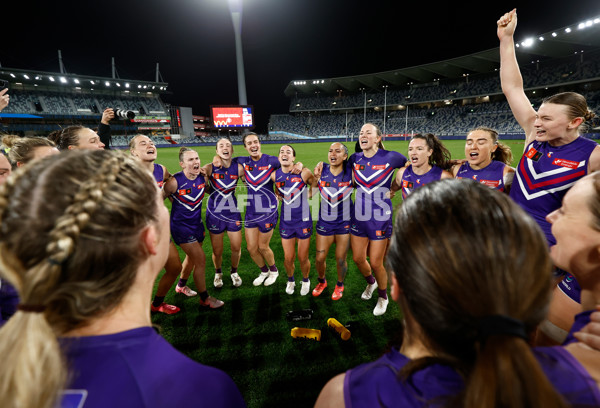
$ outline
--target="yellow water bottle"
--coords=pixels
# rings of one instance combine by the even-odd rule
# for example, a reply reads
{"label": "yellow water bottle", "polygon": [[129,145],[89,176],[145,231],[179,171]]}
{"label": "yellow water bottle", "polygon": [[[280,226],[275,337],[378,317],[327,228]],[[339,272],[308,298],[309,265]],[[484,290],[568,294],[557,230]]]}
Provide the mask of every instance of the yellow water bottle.
{"label": "yellow water bottle", "polygon": [[303,338],[312,339],[318,341],[320,341],[321,337],[321,330],[315,329],[295,327],[291,329],[291,336],[294,338]]}
{"label": "yellow water bottle", "polygon": [[334,318],[329,318],[327,321],[328,326],[339,334],[342,340],[346,341],[347,340],[351,337],[351,332],[344,326],[338,321]]}

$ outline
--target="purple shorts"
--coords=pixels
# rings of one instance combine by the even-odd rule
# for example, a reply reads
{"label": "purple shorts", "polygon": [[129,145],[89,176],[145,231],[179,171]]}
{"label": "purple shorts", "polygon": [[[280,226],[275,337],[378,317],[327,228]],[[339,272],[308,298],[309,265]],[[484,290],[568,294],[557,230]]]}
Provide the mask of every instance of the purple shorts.
{"label": "purple shorts", "polygon": [[335,224],[326,222],[319,219],[316,226],[316,232],[320,235],[324,236],[341,235],[345,235],[350,233],[351,221],[345,221],[341,223]]}
{"label": "purple shorts", "polygon": [[244,224],[245,229],[252,228],[258,228],[260,232],[265,233],[270,232],[274,228],[277,223],[278,217],[278,213],[276,210],[275,212],[267,215],[261,214],[253,214],[249,215],[247,212]]}
{"label": "purple shorts", "polygon": [[313,225],[311,220],[307,222],[302,222],[292,223],[280,222],[279,230],[281,238],[286,239],[296,238],[301,239],[306,239],[311,237],[312,233]]}
{"label": "purple shorts", "polygon": [[171,234],[174,241],[177,245],[180,245],[188,243],[198,242],[202,243],[205,237],[205,230],[203,224],[193,225],[183,223],[179,223],[175,224],[171,222]]}
{"label": "purple shorts", "polygon": [[207,228],[210,233],[217,234],[223,233],[224,231],[235,232],[240,231],[242,227],[242,222],[240,213],[228,213],[214,214],[207,211],[206,216],[206,222]]}
{"label": "purple shorts", "polygon": [[384,221],[365,221],[353,220],[352,223],[350,233],[355,236],[362,237],[368,237],[369,240],[380,240],[387,239],[391,238],[392,232],[392,223],[391,219]]}

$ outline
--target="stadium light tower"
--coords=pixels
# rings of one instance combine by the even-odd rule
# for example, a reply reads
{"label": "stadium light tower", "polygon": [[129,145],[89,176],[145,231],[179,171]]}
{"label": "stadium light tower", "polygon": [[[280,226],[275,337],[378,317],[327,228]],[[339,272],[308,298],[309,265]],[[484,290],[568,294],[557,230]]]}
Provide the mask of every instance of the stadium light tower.
{"label": "stadium light tower", "polygon": [[238,82],[238,87],[239,105],[247,105],[247,101],[245,79],[243,57],[242,49],[241,32],[242,2],[242,0],[228,0],[229,6],[234,28],[236,47],[237,76]]}

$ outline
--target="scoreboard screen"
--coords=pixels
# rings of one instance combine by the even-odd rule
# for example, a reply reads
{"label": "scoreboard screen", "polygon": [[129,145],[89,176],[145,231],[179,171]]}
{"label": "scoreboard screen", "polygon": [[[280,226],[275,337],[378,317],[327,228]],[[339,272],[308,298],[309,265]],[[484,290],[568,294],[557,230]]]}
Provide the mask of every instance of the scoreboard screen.
{"label": "scoreboard screen", "polygon": [[254,128],[253,107],[248,105],[239,105],[237,106],[211,106],[211,117],[214,128]]}

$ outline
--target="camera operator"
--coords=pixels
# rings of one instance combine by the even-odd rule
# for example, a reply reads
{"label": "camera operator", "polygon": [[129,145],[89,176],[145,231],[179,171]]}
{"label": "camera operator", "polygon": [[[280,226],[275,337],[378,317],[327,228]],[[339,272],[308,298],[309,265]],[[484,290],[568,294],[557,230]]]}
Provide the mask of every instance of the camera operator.
{"label": "camera operator", "polygon": [[103,112],[102,116],[101,121],[98,127],[97,133],[100,138],[101,142],[105,145],[105,149],[110,149],[111,141],[111,130],[109,122],[115,117],[115,113],[113,108],[106,108]]}

